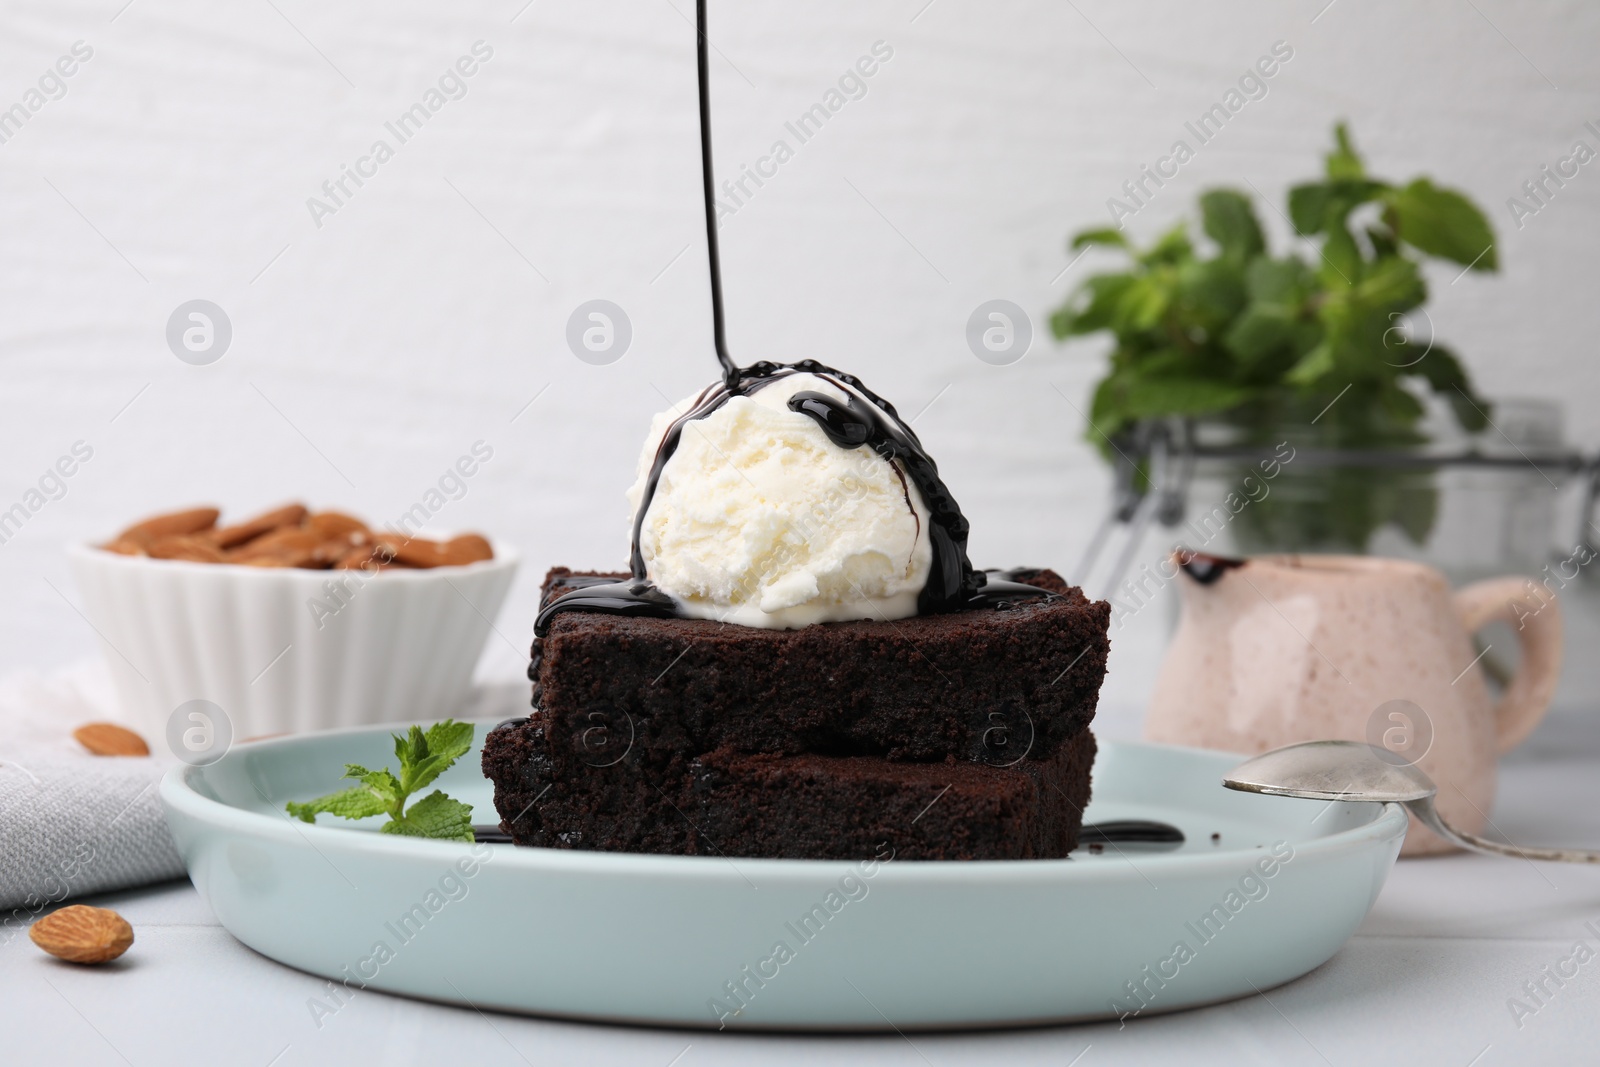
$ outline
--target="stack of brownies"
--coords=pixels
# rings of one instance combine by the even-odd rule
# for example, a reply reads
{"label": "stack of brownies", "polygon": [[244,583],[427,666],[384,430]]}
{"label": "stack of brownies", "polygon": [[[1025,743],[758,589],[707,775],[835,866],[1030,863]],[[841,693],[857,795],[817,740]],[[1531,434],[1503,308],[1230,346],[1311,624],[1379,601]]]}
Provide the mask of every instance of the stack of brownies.
{"label": "stack of brownies", "polygon": [[[530,717],[502,723],[486,737],[483,771],[493,782],[501,826],[519,845],[710,856],[859,859],[891,848],[898,859],[958,860],[1060,858],[1076,846],[1096,745],[1089,730],[1106,664],[1109,604],[1090,601],[1050,570],[1019,570],[1004,576],[1054,593],[1010,604],[885,621],[824,623],[791,630],[762,629],[693,619],[633,617],[578,611],[557,612],[534,647],[535,710]],[[626,575],[584,575],[557,567],[545,578],[544,604],[598,581],[622,581]]]}

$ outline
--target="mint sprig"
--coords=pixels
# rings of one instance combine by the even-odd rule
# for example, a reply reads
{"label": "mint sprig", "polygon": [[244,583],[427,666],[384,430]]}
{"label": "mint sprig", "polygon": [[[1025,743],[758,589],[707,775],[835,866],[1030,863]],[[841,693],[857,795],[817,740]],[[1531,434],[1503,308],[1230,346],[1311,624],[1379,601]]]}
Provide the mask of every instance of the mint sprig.
{"label": "mint sprig", "polygon": [[357,779],[359,784],[305,803],[290,802],[285,806],[289,814],[311,824],[320,812],[354,820],[387,813],[390,820],[380,827],[380,832],[444,840],[474,841],[470,805],[454,800],[438,789],[405,807],[409,797],[429,784],[471,749],[475,726],[447,719],[426,729],[413,725],[406,736],[392,735],[401,772],[398,778],[388,769],[370,770],[357,764],[347,764],[344,778]]}

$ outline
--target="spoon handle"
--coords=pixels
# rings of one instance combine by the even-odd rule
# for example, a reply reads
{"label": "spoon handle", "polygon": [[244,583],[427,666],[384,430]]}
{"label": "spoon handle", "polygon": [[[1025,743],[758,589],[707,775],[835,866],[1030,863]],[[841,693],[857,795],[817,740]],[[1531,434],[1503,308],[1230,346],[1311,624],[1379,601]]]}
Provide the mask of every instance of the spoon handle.
{"label": "spoon handle", "polygon": [[1437,811],[1431,797],[1406,802],[1405,806],[1425,825],[1440,837],[1459,847],[1472,851],[1527,859],[1575,863],[1600,863],[1600,851],[1590,850],[1515,846],[1490,840],[1454,829],[1445,822]]}

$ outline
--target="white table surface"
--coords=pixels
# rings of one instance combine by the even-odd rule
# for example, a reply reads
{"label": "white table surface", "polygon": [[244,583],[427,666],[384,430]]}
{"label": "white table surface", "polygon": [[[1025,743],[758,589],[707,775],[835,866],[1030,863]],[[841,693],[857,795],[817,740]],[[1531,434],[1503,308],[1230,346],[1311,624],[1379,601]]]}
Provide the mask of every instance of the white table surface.
{"label": "white table surface", "polygon": [[[1238,1002],[1135,1021],[981,1033],[854,1036],[745,1035],[607,1026],[489,1014],[366,991],[318,1028],[307,1006],[324,981],[270,961],[231,939],[187,881],[88,899],[121,912],[136,928],[137,944],[118,964],[92,970],[54,962],[21,936],[0,947],[0,1064],[222,1064],[258,1067],[334,1063],[374,1065],[625,1064],[652,1067],[814,1062],[925,1065],[984,1063],[1072,1065],[1192,1063],[1382,1065],[1582,1064],[1600,1062],[1600,937],[1584,925],[1600,926],[1600,869],[1458,855],[1400,862],[1357,935],[1327,964],[1300,980]],[[1600,846],[1600,729],[1576,719],[1546,724],[1528,747],[1505,762],[1492,822],[1512,841]],[[1520,987],[1572,952],[1581,939],[1597,954],[1538,1005]],[[1517,1022],[1507,1002],[1515,996],[1537,1011]]]}

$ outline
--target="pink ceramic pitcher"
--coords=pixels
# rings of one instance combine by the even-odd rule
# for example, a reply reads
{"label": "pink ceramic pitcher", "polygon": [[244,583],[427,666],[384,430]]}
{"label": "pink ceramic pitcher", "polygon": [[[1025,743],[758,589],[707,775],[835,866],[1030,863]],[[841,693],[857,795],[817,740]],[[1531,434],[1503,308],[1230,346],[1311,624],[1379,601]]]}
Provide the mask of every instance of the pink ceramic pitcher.
{"label": "pink ceramic pitcher", "polygon": [[[1369,741],[1414,762],[1439,784],[1438,808],[1449,823],[1481,834],[1494,799],[1496,757],[1522,741],[1542,719],[1555,689],[1562,651],[1562,617],[1552,591],[1522,578],[1505,577],[1476,582],[1454,593],[1441,573],[1420,563],[1368,557],[1303,555],[1265,556],[1237,562],[1180,553],[1183,616],[1159,675],[1144,728],[1148,740],[1254,753],[1301,741],[1324,738]],[[1491,703],[1470,635],[1494,619],[1513,626],[1523,655],[1520,668],[1498,703]],[[1404,849],[1406,855],[1449,850],[1450,846],[1413,821]]]}

